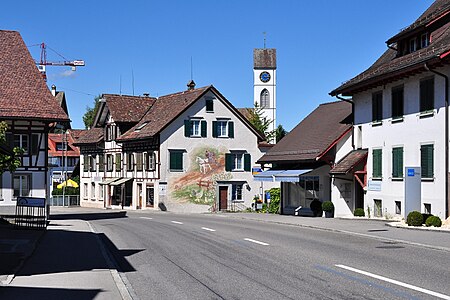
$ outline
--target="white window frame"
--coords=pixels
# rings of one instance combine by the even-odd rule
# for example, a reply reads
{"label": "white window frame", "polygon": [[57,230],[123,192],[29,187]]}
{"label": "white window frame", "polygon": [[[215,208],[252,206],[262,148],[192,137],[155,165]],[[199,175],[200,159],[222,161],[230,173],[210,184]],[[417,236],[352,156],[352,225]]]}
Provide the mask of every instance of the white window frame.
{"label": "white window frame", "polygon": [[100,185],[99,186],[99,200],[102,201],[104,200],[104,186]]}
{"label": "white window frame", "polygon": [[190,122],[191,125],[190,130],[190,136],[193,137],[200,137],[201,135],[201,131],[200,120],[198,119],[191,119]]}
{"label": "white window frame", "polygon": [[[12,178],[13,182],[13,197],[15,198],[20,197],[24,197],[31,196],[31,174],[14,174]],[[20,178],[19,179],[19,193],[20,194],[16,195],[15,190],[16,192],[15,181],[16,177]],[[26,181],[27,185],[28,193],[22,193],[24,192],[23,187],[24,180]]]}
{"label": "white window frame", "polygon": [[[231,198],[233,202],[242,202],[244,201],[243,197],[244,185],[243,183],[235,183],[237,184],[232,184],[232,191]],[[240,190],[240,197],[238,197],[239,195],[239,188]]]}
{"label": "white window frame", "polygon": [[145,171],[155,171],[156,169],[156,155],[154,151],[150,151],[145,153]]}
{"label": "white window frame", "polygon": [[232,160],[232,171],[244,171],[244,152],[231,152]]}
{"label": "white window frame", "polygon": [[84,183],[84,189],[83,198],[87,199],[88,197],[88,183]]}
{"label": "white window frame", "polygon": [[[26,134],[14,134],[13,139],[14,147],[18,147],[23,149],[25,155],[29,153],[30,140],[28,135]],[[18,138],[18,140],[16,143],[16,138]],[[27,145],[24,145],[25,144]]]}
{"label": "white window frame", "polygon": [[91,184],[91,200],[94,201],[96,200],[96,189],[95,184],[93,181]]}
{"label": "white window frame", "polygon": [[228,120],[217,120],[217,136],[220,137],[228,137]]}

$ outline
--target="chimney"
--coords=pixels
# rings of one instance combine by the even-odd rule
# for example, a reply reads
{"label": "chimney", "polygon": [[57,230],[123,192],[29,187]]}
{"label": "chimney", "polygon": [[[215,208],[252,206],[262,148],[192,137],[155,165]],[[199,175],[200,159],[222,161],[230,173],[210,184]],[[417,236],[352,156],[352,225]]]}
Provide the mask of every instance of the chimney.
{"label": "chimney", "polygon": [[194,90],[196,85],[194,81],[192,80],[190,80],[187,85],[189,91],[190,90]]}
{"label": "chimney", "polygon": [[53,84],[51,87],[51,92],[53,96],[56,96],[56,86]]}
{"label": "chimney", "polygon": [[148,93],[143,93],[144,98],[145,97],[149,97],[150,94]]}

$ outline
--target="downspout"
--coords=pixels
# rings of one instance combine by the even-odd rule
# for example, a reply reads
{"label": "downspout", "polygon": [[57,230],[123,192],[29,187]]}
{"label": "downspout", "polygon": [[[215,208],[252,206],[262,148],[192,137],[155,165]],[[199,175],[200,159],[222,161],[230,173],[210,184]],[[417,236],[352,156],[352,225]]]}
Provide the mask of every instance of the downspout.
{"label": "downspout", "polygon": [[343,101],[350,103],[352,107],[352,124],[351,122],[352,128],[352,149],[355,150],[354,135],[354,102],[352,100],[348,99],[346,99],[338,95],[335,95],[336,98]]}
{"label": "downspout", "polygon": [[450,217],[449,216],[449,196],[448,194],[449,190],[448,186],[449,182],[448,174],[449,170],[449,128],[449,114],[448,110],[449,102],[449,80],[448,76],[444,74],[434,70],[430,69],[425,62],[424,67],[426,70],[444,78],[445,80],[445,197],[446,201],[445,202],[446,218]]}

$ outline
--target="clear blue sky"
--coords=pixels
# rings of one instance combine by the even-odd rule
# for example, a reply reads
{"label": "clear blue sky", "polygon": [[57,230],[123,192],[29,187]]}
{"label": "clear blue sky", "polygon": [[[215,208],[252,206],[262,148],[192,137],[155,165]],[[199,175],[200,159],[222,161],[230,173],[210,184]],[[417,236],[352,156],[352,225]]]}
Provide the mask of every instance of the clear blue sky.
{"label": "clear blue sky", "polygon": [[[191,75],[191,56],[193,63],[193,76],[198,87],[212,84],[237,107],[253,107],[253,48],[263,48],[263,32],[267,32],[267,48],[277,48],[277,120],[289,131],[322,102],[336,101],[327,94],[342,83],[369,67],[386,49],[385,41],[415,20],[434,1],[430,0],[258,0],[254,0],[119,1],[115,0],[77,1],[34,1],[4,0],[0,12],[0,29],[19,31],[28,46],[43,42],[70,60],[83,59],[87,64],[71,74],[69,67],[47,67],[48,85],[54,84],[66,93],[73,128],[84,128],[82,117],[88,105],[92,107],[94,96],[104,93],[119,93],[121,80],[122,94],[133,94],[132,77],[134,73],[134,95],[148,92],[154,97],[184,90]],[[40,49],[35,46],[29,48],[33,58],[39,59]],[[59,56],[48,49],[48,60],[62,60]]]}

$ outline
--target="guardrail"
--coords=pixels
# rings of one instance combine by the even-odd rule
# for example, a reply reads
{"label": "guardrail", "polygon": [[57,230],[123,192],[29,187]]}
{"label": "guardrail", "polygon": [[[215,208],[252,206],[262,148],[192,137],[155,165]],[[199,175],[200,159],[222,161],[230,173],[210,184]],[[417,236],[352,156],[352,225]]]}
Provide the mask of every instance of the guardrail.
{"label": "guardrail", "polygon": [[80,206],[80,196],[78,195],[63,195],[65,196],[59,195],[50,197],[49,202],[50,206],[62,206],[66,207],[71,206]]}

